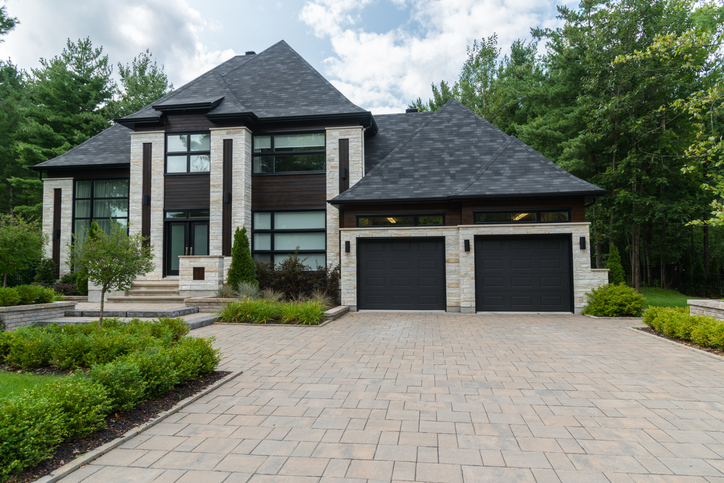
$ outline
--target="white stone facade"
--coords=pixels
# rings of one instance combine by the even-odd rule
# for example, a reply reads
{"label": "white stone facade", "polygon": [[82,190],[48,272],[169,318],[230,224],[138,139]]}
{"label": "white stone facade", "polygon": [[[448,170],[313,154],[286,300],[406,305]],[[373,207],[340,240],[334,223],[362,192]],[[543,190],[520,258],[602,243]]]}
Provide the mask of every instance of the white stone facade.
{"label": "white stone facade", "polygon": [[[349,184],[350,188],[364,176],[364,129],[358,126],[356,127],[326,128],[326,195],[329,200],[339,195],[339,178],[340,174],[339,157],[339,139],[349,139]],[[326,242],[327,246],[326,263],[328,267],[334,267],[340,263],[340,224],[339,209],[327,202],[326,215]]]}
{"label": "white stone facade", "polygon": [[[179,295],[187,297],[196,297],[211,296],[215,295],[225,276],[224,263],[224,257],[211,255],[209,256],[180,256],[179,277]],[[193,280],[193,268],[204,268],[204,280]]]}
{"label": "white stone facade", "polygon": [[152,143],[151,162],[151,233],[150,240],[153,251],[154,270],[146,275],[137,279],[142,280],[159,280],[163,279],[164,201],[165,159],[165,132],[161,131],[152,132],[131,132],[131,139],[130,180],[129,199],[129,233],[141,232],[142,202],[142,192],[143,144]]}
{"label": "white stone facade", "polygon": [[70,268],[68,264],[70,253],[69,245],[72,241],[73,189],[73,178],[48,178],[43,180],[43,200],[42,223],[42,231],[46,238],[45,251],[46,258],[52,258],[54,201],[54,189],[61,189],[61,209],[60,246],[60,257],[59,270],[60,276],[70,272]]}
{"label": "white stone facade", "polygon": [[[476,305],[475,296],[475,257],[474,236],[479,235],[513,235],[572,234],[573,287],[574,307],[575,313],[580,313],[585,306],[587,292],[608,282],[608,270],[592,270],[590,264],[589,223],[545,223],[547,224],[503,225],[468,225],[443,227],[353,228],[341,229],[341,244],[350,241],[350,253],[342,253],[341,269],[342,305],[357,307],[357,238],[394,237],[445,237],[446,285],[447,310],[453,312],[474,313]],[[579,237],[586,237],[586,249],[580,249]],[[469,239],[471,247],[469,252],[464,251],[464,241]]]}

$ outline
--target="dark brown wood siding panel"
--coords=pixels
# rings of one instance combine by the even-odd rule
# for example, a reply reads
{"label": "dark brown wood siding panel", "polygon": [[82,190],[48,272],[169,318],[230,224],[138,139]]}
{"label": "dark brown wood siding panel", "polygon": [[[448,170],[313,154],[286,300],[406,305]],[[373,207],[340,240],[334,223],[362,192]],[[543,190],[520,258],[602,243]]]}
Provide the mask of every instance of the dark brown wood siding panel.
{"label": "dark brown wood siding panel", "polygon": [[101,169],[80,167],[76,168],[58,169],[48,170],[44,178],[66,178],[70,177],[76,179],[101,178],[111,178],[130,177],[130,165],[126,168],[117,168]]}
{"label": "dark brown wood siding panel", "polygon": [[349,139],[339,139],[339,192],[341,193],[345,191],[349,188]]}
{"label": "dark brown wood siding panel", "polygon": [[231,197],[232,191],[232,178],[233,172],[232,168],[233,152],[233,140],[226,138],[223,142],[223,184],[222,194],[223,198],[222,219],[222,256],[231,256],[232,240],[232,201]]}
{"label": "dark brown wood siding panel", "polygon": [[62,190],[57,188],[54,191],[53,214],[52,248],[52,258],[56,265],[55,272],[56,278],[59,278],[60,261],[60,240],[61,216]]}
{"label": "dark brown wood siding panel", "polygon": [[286,175],[258,176],[252,176],[252,210],[280,209],[326,208],[326,176],[323,172],[319,174]]}
{"label": "dark brown wood siding panel", "polygon": [[207,174],[199,175],[179,175],[175,176],[169,175],[165,175],[164,191],[165,197],[164,204],[165,210],[209,209],[210,205],[210,176]]}
{"label": "dark brown wood siding panel", "polygon": [[569,197],[567,198],[541,198],[535,199],[531,198],[470,201],[463,202],[462,213],[462,225],[474,224],[474,212],[488,210],[511,210],[526,209],[530,210],[551,209],[571,209],[571,222],[585,222],[585,197]]}
{"label": "dark brown wood siding panel", "polygon": [[142,207],[141,230],[142,236],[146,238],[143,244],[147,246],[150,242],[151,230],[151,189],[152,169],[151,165],[152,155],[152,143],[143,143],[142,172]]}
{"label": "dark brown wood siding panel", "polygon": [[169,132],[180,131],[200,131],[207,130],[212,127],[217,127],[217,125],[208,120],[204,114],[174,114],[165,116],[165,121],[163,127],[155,126],[137,126],[135,130],[138,131],[158,131],[159,128]]}
{"label": "dark brown wood siding panel", "polygon": [[377,215],[432,214],[445,214],[445,226],[456,226],[461,224],[461,204],[458,202],[449,202],[445,203],[396,204],[380,205],[352,206],[345,206],[342,217],[342,228],[352,228],[357,226],[357,219],[358,215]]}

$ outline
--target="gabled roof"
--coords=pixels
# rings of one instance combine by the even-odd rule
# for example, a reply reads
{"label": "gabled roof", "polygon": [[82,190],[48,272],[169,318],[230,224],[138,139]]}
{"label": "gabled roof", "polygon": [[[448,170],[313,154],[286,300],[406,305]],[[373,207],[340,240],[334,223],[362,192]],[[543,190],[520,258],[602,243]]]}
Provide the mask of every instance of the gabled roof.
{"label": "gabled roof", "polygon": [[237,56],[215,68],[141,110],[117,121],[126,124],[161,122],[161,112],[202,110],[210,119],[245,117],[254,120],[301,118],[312,116],[327,116],[356,115],[368,118],[370,123],[374,122],[370,113],[351,102],[283,40],[258,54]]}
{"label": "gabled roof", "polygon": [[[523,196],[600,195],[605,191],[568,173],[514,137],[507,135],[457,101],[453,99],[421,123],[406,140],[401,142],[360,181],[351,188],[330,201],[334,204],[344,204],[456,199],[490,197]],[[408,113],[404,115],[415,117],[421,114]]]}
{"label": "gabled roof", "polygon": [[117,124],[57,157],[33,166],[34,169],[57,168],[79,166],[101,166],[130,164],[130,149],[131,141],[130,134],[131,130],[124,126]]}

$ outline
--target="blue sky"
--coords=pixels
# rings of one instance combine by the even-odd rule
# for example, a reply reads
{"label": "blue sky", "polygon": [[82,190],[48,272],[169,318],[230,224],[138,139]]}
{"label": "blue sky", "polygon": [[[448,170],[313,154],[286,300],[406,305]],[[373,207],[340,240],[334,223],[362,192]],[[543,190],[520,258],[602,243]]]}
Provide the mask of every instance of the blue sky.
{"label": "blue sky", "polygon": [[531,26],[557,27],[555,3],[566,3],[574,8],[578,2],[557,2],[553,0],[293,0],[265,2],[242,0],[5,0],[9,15],[19,18],[21,24],[0,43],[0,58],[10,59],[24,69],[38,67],[40,57],[49,58],[59,54],[68,39],[90,37],[95,46],[102,46],[113,63],[129,63],[134,56],[148,48],[165,69],[174,86],[178,87],[232,56],[250,50],[260,52],[282,38],[355,103],[374,112],[399,112],[416,97],[429,98],[431,82],[453,81],[466,57],[466,45],[497,32],[504,54],[516,38],[529,39]]}

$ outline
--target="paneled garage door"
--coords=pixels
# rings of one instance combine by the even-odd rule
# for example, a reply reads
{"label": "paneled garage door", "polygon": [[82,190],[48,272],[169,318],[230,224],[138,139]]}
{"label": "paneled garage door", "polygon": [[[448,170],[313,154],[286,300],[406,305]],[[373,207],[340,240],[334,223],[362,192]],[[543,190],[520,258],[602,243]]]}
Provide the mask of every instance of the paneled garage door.
{"label": "paneled garage door", "polygon": [[406,310],[442,310],[446,309],[445,292],[445,277],[444,238],[406,238],[404,239],[359,239],[357,243],[358,269],[357,300],[359,309]]}
{"label": "paneled garage door", "polygon": [[573,312],[571,235],[523,235],[521,236],[479,236],[475,238],[476,311],[500,311]]}

